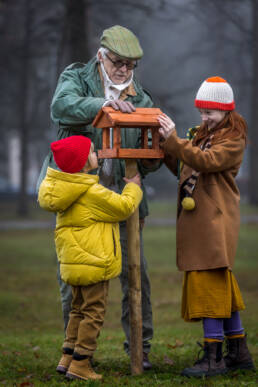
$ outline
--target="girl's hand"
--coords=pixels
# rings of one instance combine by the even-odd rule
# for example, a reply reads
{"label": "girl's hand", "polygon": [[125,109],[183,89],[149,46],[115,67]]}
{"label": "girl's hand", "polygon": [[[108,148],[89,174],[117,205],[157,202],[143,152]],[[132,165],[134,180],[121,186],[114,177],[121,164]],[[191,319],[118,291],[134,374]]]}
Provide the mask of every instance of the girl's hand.
{"label": "girl's hand", "polygon": [[122,179],[127,183],[128,183],[132,182],[136,184],[140,187],[141,187],[141,180],[139,172],[138,174],[137,174],[132,178],[129,179],[125,177]]}
{"label": "girl's hand", "polygon": [[171,134],[175,129],[175,124],[168,116],[163,113],[163,114],[158,116],[158,118],[157,118],[161,126],[161,127],[159,130],[160,135],[166,140]]}

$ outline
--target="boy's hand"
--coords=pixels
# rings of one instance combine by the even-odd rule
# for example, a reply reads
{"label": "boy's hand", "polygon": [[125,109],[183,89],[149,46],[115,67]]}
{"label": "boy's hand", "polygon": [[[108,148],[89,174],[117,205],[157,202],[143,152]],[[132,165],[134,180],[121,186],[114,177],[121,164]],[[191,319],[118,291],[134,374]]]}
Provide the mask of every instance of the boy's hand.
{"label": "boy's hand", "polygon": [[128,183],[132,182],[136,184],[140,187],[141,187],[141,179],[139,173],[137,174],[132,178],[129,179],[125,177],[122,179],[127,183]]}
{"label": "boy's hand", "polygon": [[166,140],[171,134],[175,129],[175,124],[168,116],[163,113],[163,114],[158,116],[158,118],[157,118],[161,126],[161,127],[159,130],[160,135]]}

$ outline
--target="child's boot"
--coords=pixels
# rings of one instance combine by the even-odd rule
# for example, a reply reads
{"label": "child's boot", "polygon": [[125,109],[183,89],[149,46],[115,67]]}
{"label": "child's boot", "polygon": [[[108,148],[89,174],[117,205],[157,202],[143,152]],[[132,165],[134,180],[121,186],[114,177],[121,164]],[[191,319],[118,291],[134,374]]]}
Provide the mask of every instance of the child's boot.
{"label": "child's boot", "polygon": [[67,371],[69,367],[72,360],[73,350],[69,348],[63,348],[63,354],[56,369],[56,371],[62,374],[66,374]]}
{"label": "child's boot", "polygon": [[203,347],[200,343],[198,343],[202,348],[204,354],[202,358],[197,360],[191,368],[185,368],[181,373],[183,376],[192,377],[215,376],[213,375],[226,374],[227,370],[222,354],[222,342],[205,342]]}
{"label": "child's boot", "polygon": [[227,367],[232,370],[241,369],[255,369],[253,361],[246,342],[246,334],[245,336],[236,338],[232,338],[228,337],[227,340],[227,353],[224,359]]}
{"label": "child's boot", "polygon": [[100,380],[102,379],[102,375],[95,373],[95,372],[92,368],[91,364],[90,357],[86,356],[82,356],[75,353],[74,354],[74,355],[71,363],[66,374],[66,378],[71,380],[72,379],[76,379],[89,380],[87,379],[96,380]]}

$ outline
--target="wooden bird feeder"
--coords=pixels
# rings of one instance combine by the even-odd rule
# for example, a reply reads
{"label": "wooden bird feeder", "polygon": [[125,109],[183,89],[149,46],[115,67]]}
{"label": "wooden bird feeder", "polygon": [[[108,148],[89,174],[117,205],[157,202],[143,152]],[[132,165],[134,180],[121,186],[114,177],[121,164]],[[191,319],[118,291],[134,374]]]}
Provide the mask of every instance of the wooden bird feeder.
{"label": "wooden bird feeder", "polygon": [[[163,150],[159,148],[159,141],[160,139],[159,130],[160,125],[157,119],[158,115],[162,114],[161,110],[157,108],[136,108],[136,111],[131,113],[122,113],[121,111],[117,111],[110,107],[103,107],[98,113],[93,122],[94,127],[102,129],[102,150],[98,150],[98,157],[101,158],[142,159],[159,159],[164,158]],[[141,149],[135,149],[121,148],[121,128],[128,128],[129,131],[132,128],[141,128]],[[151,147],[149,146],[148,137],[149,132],[151,132],[152,143]]]}
{"label": "wooden bird feeder", "polygon": [[[98,113],[93,122],[94,127],[102,129],[102,150],[98,151],[98,158],[112,158],[125,159],[126,169],[125,174],[127,178],[132,178],[138,171],[136,159],[159,159],[164,158],[163,150],[159,148],[159,139],[160,141],[159,129],[160,125],[157,119],[158,115],[162,114],[161,110],[156,108],[136,108],[136,111],[131,113],[124,113],[117,111],[110,107],[103,107]],[[131,371],[134,376],[143,373],[142,364],[142,314],[141,291],[140,243],[139,212],[137,208],[136,210],[127,221],[128,272],[129,296],[130,345]],[[122,127],[129,131],[133,128],[141,128],[141,149],[129,149],[121,148],[121,131]],[[150,147],[148,136],[151,131],[151,145]]]}

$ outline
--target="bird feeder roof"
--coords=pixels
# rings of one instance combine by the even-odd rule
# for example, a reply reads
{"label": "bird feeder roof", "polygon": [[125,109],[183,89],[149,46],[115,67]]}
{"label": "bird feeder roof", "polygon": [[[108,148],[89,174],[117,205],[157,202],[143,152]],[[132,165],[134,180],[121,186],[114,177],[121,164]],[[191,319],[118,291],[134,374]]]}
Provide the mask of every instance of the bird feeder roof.
{"label": "bird feeder roof", "polygon": [[158,108],[136,108],[136,111],[132,113],[124,113],[118,110],[115,110],[111,107],[103,107],[98,113],[93,122],[92,125],[97,128],[108,128],[116,126],[123,127],[132,127],[160,127],[160,123],[158,122],[157,117],[163,112]]}

